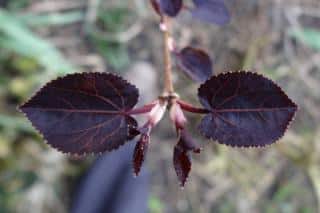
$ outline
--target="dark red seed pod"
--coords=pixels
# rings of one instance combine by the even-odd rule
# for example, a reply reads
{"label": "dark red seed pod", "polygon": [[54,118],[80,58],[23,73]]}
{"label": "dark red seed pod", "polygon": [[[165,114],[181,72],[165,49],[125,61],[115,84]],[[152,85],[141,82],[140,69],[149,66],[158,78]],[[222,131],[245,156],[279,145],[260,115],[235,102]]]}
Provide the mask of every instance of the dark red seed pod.
{"label": "dark red seed pod", "polygon": [[142,134],[140,138],[135,147],[135,148],[133,156],[133,168],[135,176],[138,176],[140,172],[142,165],[145,159],[148,148],[150,142],[150,138],[149,131],[148,133]]}

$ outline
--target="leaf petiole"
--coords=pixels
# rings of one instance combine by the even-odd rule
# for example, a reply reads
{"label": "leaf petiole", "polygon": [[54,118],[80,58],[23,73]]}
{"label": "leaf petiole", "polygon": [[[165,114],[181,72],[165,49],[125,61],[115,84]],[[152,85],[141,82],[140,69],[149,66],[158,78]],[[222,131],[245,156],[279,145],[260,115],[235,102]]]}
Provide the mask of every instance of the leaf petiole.
{"label": "leaf petiole", "polygon": [[126,114],[131,115],[145,114],[150,112],[153,108],[158,102],[157,100],[155,101],[152,102],[152,103],[144,105],[144,106],[137,108],[136,108],[126,111]]}
{"label": "leaf petiole", "polygon": [[181,100],[177,100],[177,102],[180,106],[182,110],[187,111],[192,113],[205,114],[209,113],[211,111],[203,108],[196,107],[191,104]]}

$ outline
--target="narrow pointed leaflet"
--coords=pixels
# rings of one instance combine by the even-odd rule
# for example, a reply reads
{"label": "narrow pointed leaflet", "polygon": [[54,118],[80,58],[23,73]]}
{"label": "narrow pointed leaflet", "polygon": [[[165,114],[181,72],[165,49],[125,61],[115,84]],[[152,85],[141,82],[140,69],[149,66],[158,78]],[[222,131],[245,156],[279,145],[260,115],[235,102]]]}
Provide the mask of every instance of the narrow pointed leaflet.
{"label": "narrow pointed leaflet", "polygon": [[36,129],[40,132],[51,146],[65,153],[79,154],[94,153],[99,153],[116,149],[127,141],[132,137],[132,129],[136,129],[137,121],[125,112],[132,109],[137,102],[139,94],[137,88],[120,77],[109,73],[83,73],[81,74],[72,74],[52,81],[47,84],[28,101],[20,107]]}
{"label": "narrow pointed leaflet", "polygon": [[237,72],[222,74],[214,76],[201,85],[198,91],[198,95],[201,103],[209,112],[202,120],[199,126],[200,132],[206,137],[215,140],[223,144],[240,147],[261,146],[273,143],[277,140],[282,137],[287,128],[294,116],[298,106],[284,93],[280,87],[270,80],[256,73],[246,72],[241,72]]}

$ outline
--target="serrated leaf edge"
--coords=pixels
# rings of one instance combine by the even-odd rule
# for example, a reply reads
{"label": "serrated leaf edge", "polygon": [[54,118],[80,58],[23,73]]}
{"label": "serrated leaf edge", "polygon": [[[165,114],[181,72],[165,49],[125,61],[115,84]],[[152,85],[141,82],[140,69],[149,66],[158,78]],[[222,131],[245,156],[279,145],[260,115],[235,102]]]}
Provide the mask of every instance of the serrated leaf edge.
{"label": "serrated leaf edge", "polygon": [[[58,151],[71,157],[85,157],[90,155],[94,156],[99,155],[101,155],[108,151],[109,152],[113,151],[118,149],[125,144],[129,140],[124,140],[123,143],[119,144],[119,146],[99,152],[90,152],[76,153],[66,152],[62,150],[57,147],[55,147],[51,144],[48,141],[44,136],[42,132],[34,125],[25,112],[23,112],[22,107],[26,104],[30,102],[33,98],[37,96],[40,91],[49,84],[55,81],[60,80],[64,78],[77,75],[88,74],[99,74],[97,75],[105,74],[113,76],[118,78],[125,83],[131,86],[136,90],[137,94],[136,102],[135,106],[138,102],[140,96],[138,88],[134,85],[132,84],[121,76],[117,74],[108,72],[99,72],[95,71],[93,72],[89,72],[73,73],[62,76],[60,76],[48,82],[42,86],[37,90],[34,93],[31,97],[17,107],[17,111],[18,111],[24,115],[32,126],[41,137],[46,144],[50,147]],[[129,128],[127,128],[127,134],[129,134]],[[129,125],[126,126],[129,127]]]}
{"label": "serrated leaf edge", "polygon": [[285,130],[284,130],[282,135],[281,135],[277,138],[271,143],[262,145],[248,145],[250,146],[243,145],[239,145],[229,144],[223,143],[216,139],[204,133],[204,131],[200,129],[200,124],[198,124],[198,128],[197,128],[201,135],[207,138],[207,139],[217,141],[219,144],[235,148],[262,148],[267,147],[275,143],[276,143],[284,136],[291,124],[295,119],[297,112],[299,109],[298,105],[290,99],[280,86],[271,79],[261,74],[247,70],[241,70],[237,71],[230,71],[218,74],[219,75],[214,75],[201,84],[198,89],[198,96],[199,98],[199,94],[201,87],[202,87],[212,79],[212,78],[221,76],[222,75],[227,75],[236,73],[240,74],[242,73],[246,74],[250,74],[270,80],[272,83],[276,85],[276,86],[284,96],[286,96],[291,103],[291,104],[295,106],[295,111],[291,118],[287,121]]}

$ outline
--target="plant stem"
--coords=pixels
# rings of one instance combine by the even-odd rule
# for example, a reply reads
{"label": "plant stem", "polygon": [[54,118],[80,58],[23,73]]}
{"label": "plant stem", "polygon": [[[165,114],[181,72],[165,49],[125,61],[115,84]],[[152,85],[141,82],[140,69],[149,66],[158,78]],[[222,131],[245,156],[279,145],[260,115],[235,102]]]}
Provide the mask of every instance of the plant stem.
{"label": "plant stem", "polygon": [[169,46],[170,38],[170,21],[167,16],[166,18],[164,15],[163,20],[163,24],[166,28],[167,29],[163,30],[164,54],[164,93],[169,95],[175,92],[174,91],[172,80],[172,69],[171,54]]}

